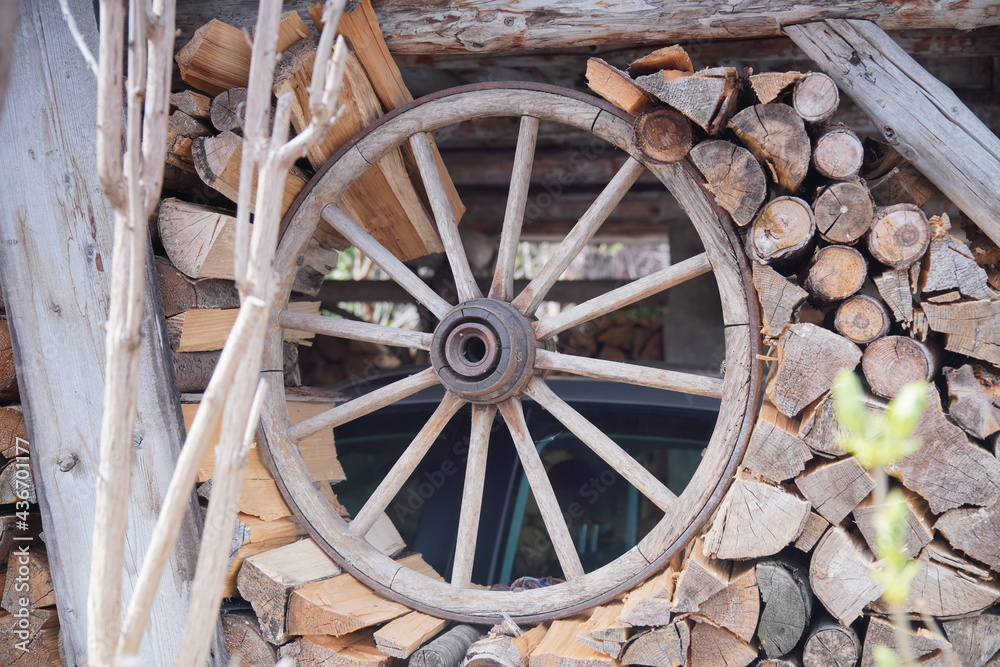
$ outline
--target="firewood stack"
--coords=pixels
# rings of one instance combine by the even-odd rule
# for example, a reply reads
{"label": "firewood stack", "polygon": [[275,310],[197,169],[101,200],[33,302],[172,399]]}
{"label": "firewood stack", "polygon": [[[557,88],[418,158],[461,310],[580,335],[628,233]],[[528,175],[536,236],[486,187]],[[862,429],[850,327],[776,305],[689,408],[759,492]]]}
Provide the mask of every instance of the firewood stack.
{"label": "firewood stack", "polygon": [[[0,664],[39,665],[60,664],[59,627],[54,594],[31,467],[31,444],[28,440],[18,390],[10,334],[2,302],[0,302],[0,591]],[[57,463],[69,470],[77,463],[74,457]]]}
{"label": "firewood stack", "polygon": [[[638,114],[637,137],[642,151],[641,119],[670,108],[689,119],[694,137],[688,156],[706,179],[706,187],[731,217],[744,242],[760,304],[768,370],[764,401],[738,476],[705,532],[670,569],[611,606],[599,608],[577,626],[577,639],[607,656],[605,664],[684,665],[872,665],[875,644],[899,645],[878,587],[866,574],[879,566],[873,557],[877,508],[872,502],[873,479],[840,445],[829,390],[840,368],[854,369],[864,378],[876,409],[911,380],[930,380],[929,407],[916,430],[924,445],[889,471],[905,492],[909,509],[908,546],[921,565],[905,610],[935,618],[944,634],[916,625],[912,642],[917,659],[938,664],[985,665],[1000,649],[997,641],[979,642],[998,628],[998,616],[989,611],[1000,599],[1000,553],[990,537],[1000,524],[1000,465],[995,458],[1000,404],[997,341],[1000,335],[1000,250],[976,228],[954,229],[942,207],[949,205],[911,164],[888,145],[863,140],[834,121],[840,93],[825,74],[789,72],[755,74],[717,68],[697,71],[681,49],[670,46],[633,63],[626,72],[592,58],[587,71],[590,88],[623,109]],[[621,642],[587,642],[597,618],[603,635],[617,626]]]}
{"label": "firewood stack", "polygon": [[[993,453],[1000,420],[1000,337],[990,326],[1000,309],[1000,250],[970,229],[971,249],[942,210],[921,210],[937,192],[911,164],[889,147],[865,141],[835,121],[839,92],[822,73],[755,73],[720,67],[698,71],[682,48],[669,46],[634,62],[625,72],[592,58],[586,74],[593,90],[635,116],[639,148],[660,162],[689,157],[743,237],[760,303],[770,366],[766,394],[743,465],[710,526],[661,572],[618,600],[572,618],[522,629],[508,622],[491,629],[449,624],[377,596],[332,562],[309,537],[285,504],[258,449],[252,448],[234,538],[224,623],[230,650],[248,664],[273,664],[280,655],[303,665],[621,665],[872,665],[874,644],[898,641],[867,572],[875,567],[873,480],[839,445],[829,390],[840,367],[859,368],[876,398],[890,398],[909,379],[933,379],[930,406],[918,429],[925,446],[892,470],[910,503],[909,543],[923,565],[907,608],[943,621],[944,636],[916,629],[912,642],[920,659],[940,665],[956,654],[962,664],[985,665],[1000,648],[998,615],[984,613],[1000,599],[1000,551],[990,538],[1000,522],[1000,467]],[[160,205],[158,273],[186,421],[192,419],[238,305],[232,274],[233,214],[241,151],[241,107],[250,59],[245,32],[216,20],[204,25],[176,55],[181,79],[190,87],[172,95],[169,197]],[[340,26],[352,48],[345,84],[346,114],[289,178],[284,199],[287,208],[311,175],[356,131],[410,99],[367,0],[345,15]],[[402,260],[440,251],[421,185],[411,180],[413,155],[400,149],[379,162],[342,197],[341,205]],[[559,343],[573,353],[616,360],[662,359],[661,332],[653,320],[608,317],[566,333]],[[275,93],[293,92],[293,124],[304,122],[316,27],[290,12],[282,23]],[[322,223],[296,275],[292,308],[318,313],[317,293],[345,241]],[[311,344],[310,334],[286,332],[286,398],[293,423],[318,413],[343,397],[299,385],[298,346]],[[330,502],[339,507],[329,485],[343,479],[330,433],[303,441],[303,456]],[[368,539],[407,566],[437,578],[383,517]],[[335,349],[322,342],[318,352],[338,360],[364,355],[373,365],[384,350]],[[199,472],[200,496],[209,500],[214,463],[209,455]],[[451,205],[459,218],[464,208],[454,192]]]}

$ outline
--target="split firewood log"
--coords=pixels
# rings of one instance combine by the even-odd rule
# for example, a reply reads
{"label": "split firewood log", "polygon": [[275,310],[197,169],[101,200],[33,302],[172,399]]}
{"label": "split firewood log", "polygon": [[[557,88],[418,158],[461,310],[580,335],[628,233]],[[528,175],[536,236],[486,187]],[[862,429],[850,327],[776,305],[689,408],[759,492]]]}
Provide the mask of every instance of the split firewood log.
{"label": "split firewood log", "polygon": [[839,105],[839,90],[833,79],[826,74],[815,72],[809,72],[796,82],[793,95],[793,106],[800,116],[807,122],[814,124],[825,123],[833,116]]}
{"label": "split firewood log", "polygon": [[872,279],[881,297],[891,310],[896,321],[906,325],[913,321],[913,297],[907,272],[902,270],[895,270],[891,269]]}
{"label": "split firewood log", "polygon": [[0,402],[8,403],[16,401],[19,395],[14,364],[14,355],[9,327],[6,319],[0,319]]}
{"label": "split firewood log", "polygon": [[[406,606],[380,597],[348,573],[331,578],[307,584],[292,592],[289,602],[287,630],[290,635],[311,635],[322,634],[336,636],[389,621],[410,612]],[[418,553],[399,560],[401,565],[438,580],[443,581],[422,559]]]}
{"label": "split firewood log", "polygon": [[155,262],[158,281],[165,317],[171,317],[192,308],[239,308],[239,295],[234,283],[230,280],[212,279],[193,280],[187,277],[165,258],[157,256]]}
{"label": "split firewood log", "polygon": [[753,563],[734,563],[726,586],[699,606],[698,611],[690,616],[697,622],[707,622],[728,631],[748,644],[754,636],[760,614],[760,604],[762,595],[758,587],[757,572]]}
{"label": "split firewood log", "polygon": [[669,565],[663,571],[647,580],[639,587],[631,590],[625,596],[622,612],[619,620],[622,624],[633,627],[644,626],[665,626],[671,621],[671,601],[676,581],[676,573]]}
{"label": "split firewood log", "polygon": [[44,549],[34,546],[25,547],[19,546],[11,550],[7,560],[7,571],[17,573],[17,577],[11,576],[6,577],[0,608],[12,614],[23,608],[33,609],[52,606],[56,603],[47,556]]}
{"label": "split firewood log", "polygon": [[[30,503],[38,503],[37,493],[33,478],[32,461],[29,456],[22,455],[17,458],[3,463],[3,468],[0,472],[0,504],[12,504],[20,500],[26,500]],[[67,460],[71,469],[75,465],[76,460],[71,457],[67,459],[60,459],[59,466],[66,465]]]}
{"label": "split firewood log", "polygon": [[738,477],[727,492],[705,537],[705,550],[711,557],[722,559],[745,559],[758,558],[775,554],[798,537],[807,518],[810,507],[809,503],[778,487],[742,479]]}
{"label": "split firewood log", "polygon": [[939,366],[938,357],[930,345],[906,336],[886,336],[869,344],[862,358],[862,368],[866,379],[874,394],[887,398],[894,398],[907,383],[919,380],[932,380]]}
{"label": "split firewood log", "polygon": [[556,667],[562,665],[588,665],[588,667],[612,667],[619,664],[617,660],[597,652],[577,641],[576,636],[584,621],[571,619],[553,621],[546,634],[531,654],[530,661],[531,667]]}
{"label": "split firewood log", "polygon": [[[25,631],[19,627],[20,619],[4,611],[0,611],[0,664],[15,666],[34,666],[59,665],[64,664],[60,650],[58,618],[54,607],[45,609],[34,609],[29,612],[29,628]],[[20,633],[26,632],[26,636]]]}
{"label": "split firewood log", "polygon": [[[192,308],[167,319],[166,325],[172,348],[179,352],[200,352],[222,350],[238,315],[238,309],[228,308]],[[283,340],[301,345],[311,345],[315,334],[286,328],[282,331]],[[302,302],[288,302],[288,310],[301,313],[319,315],[320,302]]]}
{"label": "split firewood log", "polygon": [[165,158],[166,163],[193,174],[196,173],[192,153],[192,140],[198,137],[210,136],[211,132],[203,123],[182,111],[178,110],[173,112],[168,120],[167,133],[167,150]]}
{"label": "split firewood log", "polygon": [[636,118],[634,125],[634,133],[635,143],[640,152],[652,161],[659,163],[672,163],[683,159],[691,150],[693,142],[690,122],[681,114],[671,108],[658,108],[643,113]]}
{"label": "split firewood log", "polygon": [[[465,651],[462,647],[466,640],[481,635],[480,631],[471,626],[460,625],[426,646],[420,651],[435,651],[442,654],[462,653],[465,657],[461,667],[528,667],[531,654],[547,633],[547,625],[538,625],[515,637],[502,634],[494,634],[475,640]],[[453,636],[454,632],[455,649],[436,649],[434,645],[442,642],[447,638]],[[440,664],[445,664],[443,659]]]}
{"label": "split firewood log", "polygon": [[867,233],[871,225],[874,213],[874,204],[870,193],[864,185],[856,181],[842,181],[825,187],[818,191],[812,205],[818,232],[822,238],[832,243],[852,245]]}
{"label": "split firewood log", "polygon": [[221,619],[224,638],[231,659],[241,664],[255,667],[259,666],[266,667],[277,664],[277,648],[268,643],[262,635],[256,618],[252,612],[245,612],[226,612],[221,614]]}
{"label": "split firewood log", "polygon": [[[906,525],[903,531],[903,541],[907,550],[911,557],[915,557],[933,538],[933,518],[930,514],[925,503],[918,498],[913,492],[907,491],[904,496],[907,507]],[[884,506],[875,505],[874,497],[868,497],[852,510],[854,521],[872,552],[875,550],[878,516],[885,511]]]}
{"label": "split firewood log", "polygon": [[1000,383],[1000,378],[983,368],[966,364],[958,368],[944,368],[943,373],[946,379],[949,399],[948,411],[952,419],[968,433],[974,437],[984,439],[1000,430],[1000,407],[994,402],[995,398],[987,390],[987,385],[995,394]]}
{"label": "split firewood log", "polygon": [[838,372],[843,368],[853,371],[862,355],[861,350],[852,342],[838,334],[809,323],[789,325],[779,339],[780,361],[776,371],[768,383],[766,394],[774,405],[786,415],[793,416],[828,391],[832,386]]}
{"label": "split firewood log", "polygon": [[843,456],[848,453],[840,444],[841,430],[835,416],[832,397],[827,393],[807,407],[802,414],[799,435],[813,452],[825,457],[836,457]]}
{"label": "split firewood log", "polygon": [[[242,138],[234,133],[227,131],[213,137],[200,137],[193,139],[191,147],[193,162],[197,173],[204,183],[233,202],[238,200],[239,181],[242,156]],[[293,167],[285,181],[282,199],[282,214],[290,207],[295,198],[309,180],[307,175],[298,168]],[[250,207],[254,207],[256,182],[254,182]]]}
{"label": "split firewood log", "polygon": [[779,99],[782,95],[790,90],[792,86],[802,78],[802,73],[795,71],[787,72],[768,72],[753,74],[749,77],[751,87],[760,102],[766,104]]}
{"label": "split firewood log", "polygon": [[803,667],[855,667],[861,655],[861,643],[857,633],[852,628],[842,626],[831,618],[826,616],[817,620],[809,630],[804,644],[802,659]]}
{"label": "split firewood log", "polygon": [[798,433],[800,424],[798,418],[790,418],[783,414],[769,402],[765,400],[761,406],[756,424],[741,465],[751,472],[760,475],[770,481],[777,483],[793,478],[804,470],[806,462],[812,457],[812,453]]}
{"label": "split firewood log", "polygon": [[814,512],[810,512],[801,533],[794,543],[795,548],[805,553],[810,552],[822,537],[830,525],[827,521],[818,514]]}
{"label": "split firewood log", "polygon": [[835,180],[843,180],[855,177],[861,169],[864,155],[863,144],[856,134],[845,126],[840,125],[832,128],[825,128],[821,134],[815,138],[812,157],[812,163],[818,173],[827,178]]}
{"label": "split firewood log", "polygon": [[[914,433],[922,444],[919,449],[888,469],[890,474],[898,477],[903,485],[921,495],[928,503],[931,511],[936,514],[965,505],[992,506],[1000,497],[1000,463],[993,455],[970,442],[964,432],[947,419],[942,410],[940,396],[932,384],[928,389],[927,407]],[[941,480],[949,480],[945,485]]]}
{"label": "split firewood log", "polygon": [[637,77],[635,81],[644,89],[658,99],[682,113],[713,136],[717,136],[725,127],[737,109],[737,102],[741,88],[738,73],[734,68],[716,67],[694,72],[679,70],[665,70],[655,73]]}
{"label": "split firewood log", "polygon": [[908,635],[907,640],[914,658],[923,666],[934,667],[945,667],[953,664],[950,660],[952,652],[950,643],[924,628],[909,630],[895,627],[886,620],[873,616],[869,623],[861,658],[861,667],[875,667],[874,651],[876,646],[884,645],[899,655],[901,636]]}
{"label": "split firewood log", "polygon": [[190,116],[199,120],[210,120],[210,110],[212,98],[194,91],[183,91],[170,94],[170,105],[180,111]]}
{"label": "split firewood log", "polygon": [[376,648],[372,630],[368,629],[341,636],[314,635],[301,637],[279,648],[280,657],[290,659],[300,667],[328,667],[332,665],[351,667],[396,667],[403,662],[379,652]]}
{"label": "split firewood log", "polygon": [[841,527],[833,526],[824,535],[815,548],[810,562],[809,579],[813,593],[831,615],[846,627],[861,615],[866,605],[880,597],[884,589],[870,577],[874,559],[863,541],[853,536]]}
{"label": "split firewood log", "polygon": [[671,606],[671,610],[678,614],[694,612],[706,601],[725,587],[729,579],[730,564],[711,557],[706,551],[706,546],[703,538],[697,538],[688,547],[686,557],[682,568],[676,577]]}
{"label": "split firewood log", "polygon": [[632,77],[651,74],[666,70],[693,72],[694,68],[690,57],[680,45],[672,45],[658,49],[647,55],[639,58],[628,65],[628,72]]}
{"label": "split firewood log", "polygon": [[[221,356],[221,350],[209,352],[172,352],[175,379],[180,393],[200,393],[205,390]],[[282,364],[283,380],[286,387],[298,386],[302,382],[298,362],[298,345],[285,342],[282,346]]]}
{"label": "split firewood log", "polygon": [[17,456],[27,454],[29,445],[24,420],[24,416],[20,405],[0,407],[0,455],[7,459],[15,458]]}
{"label": "split firewood log", "polygon": [[798,643],[809,624],[812,616],[813,596],[809,586],[807,570],[785,559],[767,559],[759,562],[756,566],[757,580],[763,602],[757,633],[761,648],[767,657],[776,658],[789,653]]}
{"label": "split firewood log", "polygon": [[875,487],[875,481],[853,456],[833,462],[823,462],[812,466],[795,480],[795,484],[806,498],[811,502],[813,509],[831,524],[840,524]]}
{"label": "split firewood log", "polygon": [[210,110],[211,123],[219,132],[230,131],[242,131],[245,122],[247,91],[246,87],[235,87],[216,95],[213,99]]}
{"label": "split firewood log", "polygon": [[250,68],[251,46],[243,31],[219,20],[214,19],[196,30],[190,41],[178,51],[175,57],[182,80],[200,90],[211,95],[217,95],[230,88],[246,85]]}
{"label": "split firewood log", "polygon": [[867,262],[861,253],[853,247],[844,245],[830,245],[818,249],[813,256],[803,286],[811,295],[814,301],[821,304],[827,304],[841,301],[854,294],[862,287],[867,277]]}
{"label": "split firewood log", "polygon": [[787,194],[795,192],[802,183],[808,171],[811,157],[811,145],[801,117],[789,106],[777,103],[769,103],[746,108],[733,116],[728,127],[733,130],[745,147],[767,166],[779,190]]}
{"label": "split firewood log", "polygon": [[984,613],[970,617],[946,621],[942,623],[943,630],[960,664],[969,667],[983,667],[1000,649],[1000,615],[993,613]]}
{"label": "split firewood log", "polygon": [[656,108],[657,104],[649,93],[624,72],[616,68],[599,58],[589,58],[587,62],[586,77],[588,87],[595,93],[631,115],[636,116],[642,113]]}
{"label": "split firewood log", "polygon": [[1000,503],[983,508],[978,507],[953,509],[944,513],[936,522],[935,529],[945,536],[954,548],[983,563],[996,572],[1000,572],[1000,545],[995,537],[1000,529]]}
{"label": "split firewood log", "polygon": [[580,628],[577,635],[577,641],[594,650],[616,659],[620,658],[624,645],[631,633],[631,627],[622,624],[619,619],[624,607],[623,603],[618,601],[592,608],[588,619]]}
{"label": "split firewood log", "polygon": [[894,269],[907,269],[921,258],[928,249],[932,237],[929,222],[921,209],[913,204],[896,204],[877,210],[867,236],[867,246],[873,257],[880,262]]}
{"label": "split firewood log", "polygon": [[622,664],[627,665],[678,667],[686,664],[691,637],[691,623],[685,619],[679,619],[663,627],[653,629],[634,636],[625,647],[622,658]]}
{"label": "split firewood log", "polygon": [[927,325],[931,330],[945,334],[945,349],[954,352],[1000,365],[1000,301],[979,300],[947,304],[936,304],[925,302],[921,306],[927,321]]}
{"label": "split firewood log", "polygon": [[837,332],[860,345],[865,345],[885,336],[891,323],[890,316],[887,308],[878,298],[865,294],[856,294],[841,303],[834,316],[834,327]]}
{"label": "split firewood log", "polygon": [[267,641],[277,645],[286,642],[286,629],[288,601],[293,591],[309,583],[331,578],[341,573],[340,568],[312,540],[307,538],[288,545],[266,551],[246,559],[237,576],[237,587],[240,595],[251,604],[259,622],[261,632]]}
{"label": "split firewood log", "polygon": [[921,292],[926,295],[956,290],[963,296],[973,299],[993,300],[999,295],[990,288],[987,273],[974,259],[971,249],[966,244],[946,233],[932,240],[924,259],[919,281]]}
{"label": "split firewood log", "polygon": [[[978,613],[1000,600],[1000,588],[989,571],[959,557],[942,542],[931,542],[920,555],[918,571],[910,583],[909,594],[902,608],[905,613],[917,615],[923,613],[940,619],[957,618]],[[876,611],[885,614],[890,612],[889,606],[881,600],[873,605]]]}
{"label": "split firewood log", "polygon": [[[403,659],[408,658],[422,645],[439,633],[448,625],[448,621],[430,616],[417,611],[414,611],[395,619],[375,631],[374,636],[378,650],[384,654]],[[411,659],[411,664],[421,664],[414,663]]]}
{"label": "split firewood log", "polygon": [[815,221],[812,211],[807,203],[799,198],[786,196],[777,198],[767,203],[754,220],[746,238],[746,249],[750,258],[758,262],[779,266],[790,265],[806,255],[812,244],[815,232]]}
{"label": "split firewood log", "polygon": [[744,667],[757,658],[758,650],[755,643],[746,642],[726,630],[707,623],[695,622],[691,630],[689,667]]}
{"label": "split firewood log", "polygon": [[706,187],[713,195],[717,203],[730,214],[738,226],[743,227],[751,223],[767,196],[767,186],[765,176],[759,162],[748,150],[731,142],[719,140],[701,141],[690,150],[690,159],[706,179]]}
{"label": "split firewood log", "polygon": [[761,307],[762,332],[767,339],[777,338],[792,321],[796,310],[806,299],[808,292],[779,274],[769,266],[752,262],[752,278]]}

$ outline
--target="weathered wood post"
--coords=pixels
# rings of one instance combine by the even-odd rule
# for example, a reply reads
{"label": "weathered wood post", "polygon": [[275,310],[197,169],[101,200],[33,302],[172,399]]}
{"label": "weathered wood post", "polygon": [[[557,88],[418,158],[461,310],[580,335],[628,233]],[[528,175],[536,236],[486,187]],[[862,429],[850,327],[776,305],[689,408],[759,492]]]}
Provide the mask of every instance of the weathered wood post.
{"label": "weathered wood post", "polygon": [[[13,338],[18,377],[67,662],[72,666],[86,662],[86,614],[102,404],[105,348],[102,324],[107,317],[112,243],[112,211],[100,193],[95,165],[97,81],[82,59],[55,1],[23,2],[7,98],[0,124],[0,178],[5,186],[0,205],[0,281]],[[180,448],[182,424],[151,255],[147,282],[129,526],[126,542],[124,596],[128,598]],[[180,541],[171,558],[171,573],[161,583],[141,653],[142,664],[174,664],[187,608],[198,540],[197,506],[193,496]],[[71,1],[72,10],[86,42],[96,51],[97,27],[91,2]],[[226,662],[221,632],[216,634],[213,662]]]}

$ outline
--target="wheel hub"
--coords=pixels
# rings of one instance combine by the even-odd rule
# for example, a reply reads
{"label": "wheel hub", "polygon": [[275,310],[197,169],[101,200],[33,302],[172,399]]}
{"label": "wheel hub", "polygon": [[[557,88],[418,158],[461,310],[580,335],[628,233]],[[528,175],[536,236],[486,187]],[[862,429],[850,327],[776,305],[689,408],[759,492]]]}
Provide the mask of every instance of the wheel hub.
{"label": "wheel hub", "polygon": [[432,364],[446,388],[462,398],[475,403],[493,403],[502,401],[520,392],[532,377],[537,342],[531,324],[517,309],[507,302],[485,298],[468,301],[454,308],[440,323],[434,333],[430,351]]}

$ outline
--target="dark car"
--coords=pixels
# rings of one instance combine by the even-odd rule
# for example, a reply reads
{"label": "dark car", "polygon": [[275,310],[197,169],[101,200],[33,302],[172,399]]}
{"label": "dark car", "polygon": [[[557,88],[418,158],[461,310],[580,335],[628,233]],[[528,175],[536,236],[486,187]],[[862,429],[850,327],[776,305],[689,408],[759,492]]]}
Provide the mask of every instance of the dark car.
{"label": "dark car", "polygon": [[[580,412],[679,495],[695,471],[714,428],[719,408],[718,400],[635,386],[581,378],[551,377],[546,382],[559,396]],[[637,543],[662,517],[662,513],[553,417],[529,399],[523,403],[530,432],[546,468],[585,570],[590,571],[612,561]],[[492,429],[473,579],[478,584],[508,584],[520,576],[561,576],[561,572],[504,421],[498,416]],[[461,504],[471,416],[468,404],[450,422],[386,511],[405,541],[446,579],[450,577]],[[445,389],[438,385],[336,429],[336,447],[348,480],[333,487],[340,500],[353,515],[358,511],[441,401]],[[396,375],[339,387],[345,394],[359,395],[400,377]]]}

